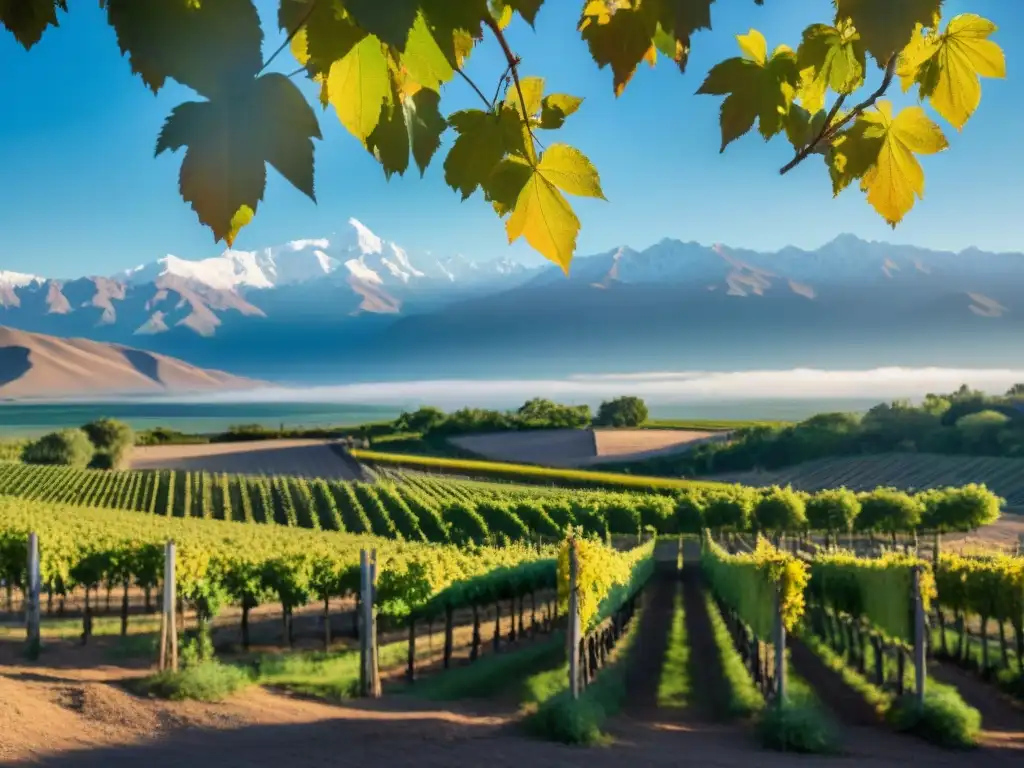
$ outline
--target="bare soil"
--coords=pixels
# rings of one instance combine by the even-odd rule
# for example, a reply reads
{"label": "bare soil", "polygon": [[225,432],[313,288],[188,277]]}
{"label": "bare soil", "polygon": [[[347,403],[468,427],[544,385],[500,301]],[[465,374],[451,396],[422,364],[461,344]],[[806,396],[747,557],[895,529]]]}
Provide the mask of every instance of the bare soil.
{"label": "bare soil", "polygon": [[128,467],[132,469],[169,469],[221,473],[285,475],[353,480],[357,479],[348,465],[331,447],[329,441],[317,440],[263,440],[239,442],[187,445],[141,446],[133,449],[128,460]]}
{"label": "bare soil", "polygon": [[605,430],[575,429],[558,429],[515,432],[503,432],[461,436],[450,439],[456,446],[493,460],[561,467],[581,467],[613,462],[630,461],[670,453],[686,451],[703,442],[722,439],[721,433],[684,430],[609,429]]}

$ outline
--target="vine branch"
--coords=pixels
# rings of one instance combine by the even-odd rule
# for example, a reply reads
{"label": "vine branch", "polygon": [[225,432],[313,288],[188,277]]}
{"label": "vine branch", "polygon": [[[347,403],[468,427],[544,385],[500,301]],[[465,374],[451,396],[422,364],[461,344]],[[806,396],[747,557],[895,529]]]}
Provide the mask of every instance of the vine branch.
{"label": "vine branch", "polygon": [[514,54],[496,20],[488,14],[484,22],[492,31],[500,45],[506,58],[508,68],[511,72],[520,102],[523,121],[531,140],[536,141],[532,128],[529,121],[529,116],[526,111],[527,107],[518,72],[518,66],[521,59]]}
{"label": "vine branch", "polygon": [[501,90],[502,86],[506,81],[509,76],[513,66],[509,64],[499,80],[496,88],[494,97],[492,100],[492,109],[496,106]]}
{"label": "vine branch", "polygon": [[841,94],[831,109],[817,137],[800,150],[792,160],[780,169],[780,175],[784,175],[794,168],[815,151],[817,146],[822,142],[831,140],[843,127],[876,103],[877,99],[884,95],[894,79],[898,55],[894,53],[888,60],[882,82],[876,90],[863,101],[858,104],[841,120],[833,125],[832,122],[845,100],[845,95]]}
{"label": "vine branch", "polygon": [[285,48],[289,47],[297,34],[308,21],[316,7],[318,0],[313,0],[303,17],[293,31],[292,29],[284,42],[275,50],[262,66],[257,74],[261,74]]}
{"label": "vine branch", "polygon": [[460,68],[457,67],[453,70],[458,74],[469,84],[484,103],[489,109],[493,110],[493,103],[489,101],[474,81]]}

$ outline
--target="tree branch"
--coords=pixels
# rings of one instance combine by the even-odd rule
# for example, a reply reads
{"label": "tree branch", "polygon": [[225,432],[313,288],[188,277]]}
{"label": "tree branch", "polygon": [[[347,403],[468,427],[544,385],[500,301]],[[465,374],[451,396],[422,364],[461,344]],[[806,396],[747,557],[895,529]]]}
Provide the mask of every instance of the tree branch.
{"label": "tree branch", "polygon": [[460,68],[457,67],[453,70],[462,77],[472,88],[490,110],[493,110],[493,103],[488,101],[486,97],[474,81]]}
{"label": "tree branch", "polygon": [[317,4],[318,0],[313,0],[300,22],[297,24],[295,29],[291,31],[283,43],[276,49],[262,66],[257,74],[261,74],[285,48],[289,47],[295,37],[310,18]]}
{"label": "tree branch", "polygon": [[831,109],[821,130],[816,138],[800,150],[792,160],[780,169],[780,175],[784,175],[794,168],[815,151],[817,146],[824,141],[829,141],[846,125],[876,103],[877,99],[884,95],[894,78],[898,55],[894,53],[888,61],[883,79],[879,87],[863,101],[858,104],[841,120],[833,125],[832,121],[838,113],[845,99],[845,95],[840,95],[836,102]]}
{"label": "tree branch", "polygon": [[527,107],[518,72],[518,65],[521,61],[512,51],[502,31],[493,17],[487,15],[483,22],[489,27],[501,46],[506,58],[508,67],[511,71],[514,83],[519,97],[523,121],[531,141],[536,141],[529,120],[529,116],[526,111]]}

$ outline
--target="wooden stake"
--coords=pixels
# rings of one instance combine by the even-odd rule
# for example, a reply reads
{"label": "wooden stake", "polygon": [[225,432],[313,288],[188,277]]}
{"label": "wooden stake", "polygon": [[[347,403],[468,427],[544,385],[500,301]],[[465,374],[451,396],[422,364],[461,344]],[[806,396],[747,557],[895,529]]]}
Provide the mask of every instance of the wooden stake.
{"label": "wooden stake", "polygon": [[915,625],[914,634],[915,693],[918,705],[923,707],[925,694],[926,678],[926,668],[927,632],[925,612],[920,587],[920,566],[915,566],[913,572],[913,590]]}
{"label": "wooden stake", "polygon": [[173,672],[178,670],[178,645],[176,615],[176,600],[175,565],[176,549],[175,544],[172,539],[165,546],[165,560],[161,624],[161,635],[159,655],[159,668],[162,672],[170,668]]}
{"label": "wooden stake", "polygon": [[775,673],[776,681],[777,703],[780,707],[784,703],[786,694],[786,629],[783,621],[781,593],[777,590],[775,600],[776,605],[774,641],[775,649],[775,662],[776,668]]}
{"label": "wooden stake", "polygon": [[579,650],[581,635],[581,629],[577,591],[578,569],[577,551],[575,538],[571,538],[569,542],[569,602],[568,625],[568,654],[571,697],[578,700],[580,692]]}
{"label": "wooden stake", "polygon": [[26,624],[29,656],[33,659],[38,657],[41,645],[40,636],[40,577],[38,539],[36,532],[31,532],[28,539],[27,564],[28,569],[27,574],[28,581],[26,595]]}

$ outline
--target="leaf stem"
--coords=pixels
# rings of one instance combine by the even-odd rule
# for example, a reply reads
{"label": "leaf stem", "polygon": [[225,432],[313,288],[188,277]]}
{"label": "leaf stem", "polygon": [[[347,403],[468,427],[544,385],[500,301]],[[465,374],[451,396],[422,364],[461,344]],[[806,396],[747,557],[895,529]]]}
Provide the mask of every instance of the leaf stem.
{"label": "leaf stem", "polygon": [[318,0],[313,0],[302,19],[296,26],[294,30],[291,30],[284,42],[275,50],[258,71],[257,75],[263,73],[266,69],[283,50],[291,45],[292,41],[309,19],[316,7]]}
{"label": "leaf stem", "polygon": [[509,64],[499,80],[496,88],[494,97],[491,103],[493,109],[497,103],[501,91],[502,85],[508,77],[512,69],[512,65]]}
{"label": "leaf stem", "polygon": [[794,168],[810,155],[822,141],[829,141],[847,124],[875,104],[877,100],[885,93],[893,81],[898,58],[898,54],[893,54],[888,60],[883,79],[879,87],[863,101],[858,104],[841,120],[832,125],[832,121],[838,113],[845,99],[845,95],[840,95],[836,102],[831,109],[823,126],[817,137],[800,150],[792,160],[780,169],[780,175],[784,175]]}
{"label": "leaf stem", "polygon": [[484,22],[491,30],[500,44],[505,55],[508,67],[511,71],[513,79],[519,98],[523,121],[531,140],[536,141],[532,128],[529,121],[529,116],[526,111],[527,107],[518,72],[518,65],[521,61],[512,51],[504,35],[497,22],[490,15],[486,15]]}
{"label": "leaf stem", "polygon": [[493,103],[489,101],[474,81],[460,68],[457,67],[453,70],[462,77],[472,88],[490,110],[493,110]]}

